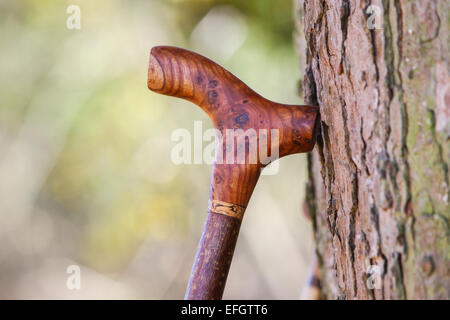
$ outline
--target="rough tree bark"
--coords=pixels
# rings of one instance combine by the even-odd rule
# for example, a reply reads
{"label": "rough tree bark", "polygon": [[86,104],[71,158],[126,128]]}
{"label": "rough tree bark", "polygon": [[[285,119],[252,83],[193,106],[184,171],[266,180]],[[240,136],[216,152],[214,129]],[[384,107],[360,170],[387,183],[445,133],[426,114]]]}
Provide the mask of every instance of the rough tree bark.
{"label": "rough tree bark", "polygon": [[[313,218],[317,251],[324,296],[330,299],[448,299],[450,295],[449,196],[448,166],[450,157],[450,106],[448,33],[449,27],[448,2],[437,0],[397,1],[297,0],[297,24],[299,52],[306,65],[303,87],[306,102],[319,105],[321,114],[321,136],[309,160],[308,210]],[[380,283],[375,282],[378,269]]]}

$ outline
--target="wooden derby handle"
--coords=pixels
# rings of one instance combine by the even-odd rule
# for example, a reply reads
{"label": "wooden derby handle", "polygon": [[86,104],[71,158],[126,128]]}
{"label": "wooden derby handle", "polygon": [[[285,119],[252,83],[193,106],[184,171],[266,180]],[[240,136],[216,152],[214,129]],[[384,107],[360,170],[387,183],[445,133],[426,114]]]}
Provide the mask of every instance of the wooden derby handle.
{"label": "wooden derby handle", "polygon": [[[155,92],[188,100],[200,106],[210,117],[219,136],[211,178],[208,213],[186,293],[185,299],[221,299],[237,239],[243,215],[263,167],[276,158],[291,154],[311,151],[314,145],[319,119],[318,108],[313,106],[284,105],[266,99],[256,93],[231,73],[212,61],[196,53],[181,48],[161,46],[151,49],[148,73],[148,88]],[[259,151],[256,155],[252,146],[256,143]],[[270,154],[269,150],[277,150],[279,155]],[[235,136],[226,135],[231,131]],[[234,139],[238,141],[235,149]]]}

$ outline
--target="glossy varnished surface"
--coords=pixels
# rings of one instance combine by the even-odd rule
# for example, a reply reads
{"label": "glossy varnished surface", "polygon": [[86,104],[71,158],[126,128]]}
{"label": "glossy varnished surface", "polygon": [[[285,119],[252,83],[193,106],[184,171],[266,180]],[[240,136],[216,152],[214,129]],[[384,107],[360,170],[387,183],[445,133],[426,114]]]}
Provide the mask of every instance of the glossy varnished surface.
{"label": "glossy varnished surface", "polygon": [[[243,129],[237,133],[237,140],[242,135],[242,141],[246,141],[245,163],[240,164],[237,160],[237,146],[232,150],[226,147],[226,139],[221,140],[218,147],[222,149],[222,153],[225,158],[234,159],[230,164],[221,163],[216,151],[216,161],[213,167],[210,188],[210,202],[226,204],[219,207],[228,211],[237,208],[243,214],[259,177],[261,169],[268,163],[269,159],[257,157],[256,163],[250,163],[248,140],[244,135],[250,129],[255,130],[258,142],[261,133],[266,131],[270,148],[270,131],[276,129],[279,133],[278,148],[280,157],[291,154],[310,151],[315,145],[315,127],[318,120],[318,108],[311,106],[300,106],[279,104],[261,97],[228,71],[205,57],[184,49],[173,47],[155,47],[151,50],[148,74],[148,88],[155,92],[188,100],[200,106],[208,115],[217,129],[226,137],[226,129]],[[209,210],[186,295],[187,299],[221,299],[238,234],[242,216],[227,215],[217,210]]]}

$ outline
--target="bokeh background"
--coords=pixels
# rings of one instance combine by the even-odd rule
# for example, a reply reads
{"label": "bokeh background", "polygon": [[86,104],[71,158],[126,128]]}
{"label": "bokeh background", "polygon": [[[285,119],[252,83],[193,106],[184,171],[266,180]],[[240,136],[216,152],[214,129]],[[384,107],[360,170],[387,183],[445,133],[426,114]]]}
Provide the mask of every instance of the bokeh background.
{"label": "bokeh background", "polygon": [[[292,0],[201,1],[187,0],[152,0],[128,1],[112,0],[30,1],[0,0],[0,298],[16,299],[69,298],[178,299],[183,297],[206,212],[211,167],[207,165],[176,165],[171,162],[172,132],[179,128],[193,129],[194,120],[202,120],[204,130],[212,126],[202,111],[188,102],[152,93],[146,87],[148,55],[152,45],[174,45],[187,48],[208,56],[224,66],[265,97],[280,102],[294,104],[302,103],[297,85],[301,71],[293,41],[294,9]],[[261,177],[246,213],[224,296],[228,299],[297,299],[307,278],[313,246],[310,224],[302,213],[306,160],[303,154],[280,159],[278,175]],[[81,290],[69,290],[66,285],[69,275],[66,271],[70,265],[79,265],[81,272]],[[69,5],[78,5],[81,11],[81,29],[68,29],[66,23],[70,15],[66,11]]]}

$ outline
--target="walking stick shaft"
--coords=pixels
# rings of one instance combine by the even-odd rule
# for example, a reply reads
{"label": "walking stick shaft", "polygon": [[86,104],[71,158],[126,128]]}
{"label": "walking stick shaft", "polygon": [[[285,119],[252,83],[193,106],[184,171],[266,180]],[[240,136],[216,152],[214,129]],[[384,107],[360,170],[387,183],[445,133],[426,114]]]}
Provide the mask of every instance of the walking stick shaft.
{"label": "walking stick shaft", "polygon": [[237,240],[241,223],[240,219],[212,212],[208,212],[207,217],[203,231],[187,289],[185,299],[194,300],[216,300],[221,299],[224,289]]}

